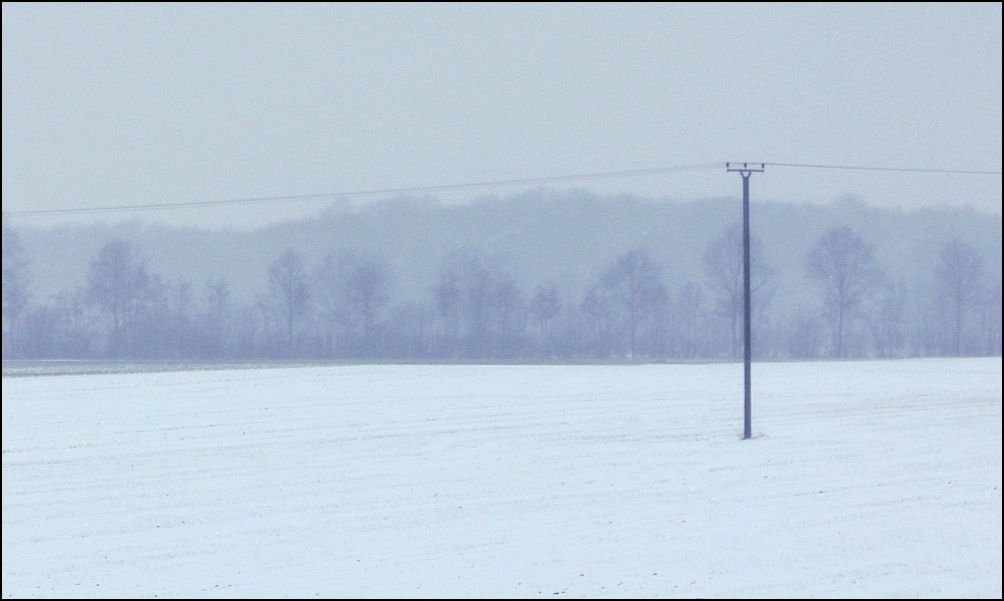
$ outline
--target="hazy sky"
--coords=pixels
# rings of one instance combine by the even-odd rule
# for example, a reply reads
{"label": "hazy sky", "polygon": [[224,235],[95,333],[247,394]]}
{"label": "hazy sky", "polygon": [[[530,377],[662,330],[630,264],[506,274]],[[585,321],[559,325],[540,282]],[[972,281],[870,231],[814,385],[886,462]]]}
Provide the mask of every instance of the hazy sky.
{"label": "hazy sky", "polygon": [[[392,4],[63,4],[3,2],[3,206],[4,212],[219,200],[457,184],[738,161],[1001,171],[1001,3],[725,4],[696,3]],[[753,200],[825,202],[850,194],[880,206],[966,205],[1001,212],[1001,176],[874,172],[770,167],[752,180]],[[551,187],[685,199],[740,195],[740,177],[716,170],[556,184]],[[201,209],[80,215],[73,219],[144,219],[245,227],[318,211],[328,200]],[[438,194],[450,203],[485,194],[512,194],[529,186]],[[22,217],[23,223],[44,224],[55,218]]]}

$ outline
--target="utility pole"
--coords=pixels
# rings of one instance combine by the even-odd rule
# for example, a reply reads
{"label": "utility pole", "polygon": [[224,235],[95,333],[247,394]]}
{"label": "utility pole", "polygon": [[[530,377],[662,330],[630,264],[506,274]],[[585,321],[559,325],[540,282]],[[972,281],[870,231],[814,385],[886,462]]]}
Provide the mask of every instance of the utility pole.
{"label": "utility pole", "polygon": [[743,440],[751,439],[751,296],[750,273],[750,238],[749,215],[749,178],[753,172],[762,173],[764,169],[764,164],[742,163],[742,167],[738,167],[738,163],[726,163],[727,172],[738,172],[743,179],[743,267],[744,289],[744,435]]}

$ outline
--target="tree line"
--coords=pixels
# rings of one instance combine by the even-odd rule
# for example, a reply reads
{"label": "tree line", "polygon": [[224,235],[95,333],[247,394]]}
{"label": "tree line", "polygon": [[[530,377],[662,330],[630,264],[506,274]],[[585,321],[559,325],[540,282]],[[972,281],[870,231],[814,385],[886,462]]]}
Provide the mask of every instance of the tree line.
{"label": "tree line", "polygon": [[[471,246],[444,252],[422,299],[395,299],[391,284],[396,276],[389,260],[369,250],[334,248],[313,262],[292,246],[262,267],[259,291],[252,300],[237,300],[225,276],[198,286],[187,280],[171,280],[154,273],[134,242],[110,238],[90,261],[85,282],[42,300],[29,295],[32,262],[16,228],[3,224],[3,355],[5,359],[129,359],[198,360],[299,359],[428,361],[722,360],[742,357],[743,306],[741,233],[737,223],[723,230],[703,248],[700,280],[667,282],[664,267],[646,247],[628,248],[593,274],[583,293],[574,293],[546,280],[524,289],[499,258]],[[819,235],[802,261],[803,277],[811,283],[813,303],[783,315],[770,311],[779,291],[777,268],[767,259],[762,241],[753,237],[751,255],[754,356],[761,359],[1001,355],[1001,290],[979,249],[957,237],[940,244],[936,260],[926,267],[935,286],[918,292],[882,265],[873,243],[851,225],[834,225]]]}

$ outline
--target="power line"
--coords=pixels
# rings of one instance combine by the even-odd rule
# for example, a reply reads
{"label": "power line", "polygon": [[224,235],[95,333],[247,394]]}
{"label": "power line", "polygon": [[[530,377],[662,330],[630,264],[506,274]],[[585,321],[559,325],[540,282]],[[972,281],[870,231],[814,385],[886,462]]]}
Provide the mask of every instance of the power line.
{"label": "power line", "polygon": [[490,188],[592,180],[657,175],[681,172],[721,169],[724,162],[671,167],[544,177],[433,186],[412,187],[281,196],[189,202],[96,207],[5,212],[5,214],[21,216],[133,211],[217,206],[258,203],[321,200],[342,197],[406,194],[481,189]]}
{"label": "power line", "polygon": [[[490,181],[432,186],[424,186],[333,192],[313,194],[277,196],[168,203],[156,203],[120,206],[86,207],[79,208],[18,211],[5,211],[4,215],[23,216],[138,211],[220,206],[246,204],[319,200],[348,197],[444,192],[518,186],[658,175],[674,173],[720,169],[729,163],[718,162],[658,168],[578,174],[559,176]],[[901,172],[910,172],[979,175],[1001,175],[1001,171],[985,171],[838,165],[782,163],[759,163],[765,165],[780,167]]]}
{"label": "power line", "polygon": [[830,169],[855,170],[906,172],[938,173],[953,174],[986,175],[1001,175],[1002,171],[981,171],[915,168],[880,167],[862,166],[830,165],[806,164],[780,163],[769,163],[762,163],[769,166],[788,167]]}

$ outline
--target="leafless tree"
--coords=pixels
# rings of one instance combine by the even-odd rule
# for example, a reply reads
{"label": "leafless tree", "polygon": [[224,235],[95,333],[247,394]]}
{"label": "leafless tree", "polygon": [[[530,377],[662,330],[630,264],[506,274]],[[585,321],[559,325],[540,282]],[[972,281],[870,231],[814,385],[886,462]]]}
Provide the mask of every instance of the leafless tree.
{"label": "leafless tree", "polygon": [[838,357],[845,356],[846,336],[849,328],[871,309],[871,304],[885,277],[872,247],[858,232],[847,226],[837,226],[829,229],[818,238],[808,256],[807,267],[809,276],[817,281],[822,297],[824,314],[833,326],[833,354]]}
{"label": "leafless tree", "polygon": [[512,354],[519,331],[525,304],[519,289],[510,275],[478,251],[471,249],[463,249],[444,256],[433,291],[437,308],[443,321],[446,342],[454,353],[459,351],[469,358]]}
{"label": "leafless tree", "polygon": [[354,354],[372,354],[377,325],[381,313],[389,301],[388,287],[389,279],[386,268],[376,256],[347,250],[325,255],[314,276],[314,299],[322,315],[327,319],[333,330],[337,329],[342,343],[354,347]]}
{"label": "leafless tree", "polygon": [[435,311],[427,304],[410,301],[392,307],[386,320],[386,327],[393,335],[389,336],[384,348],[389,358],[427,358],[433,355],[432,342],[434,338]]}
{"label": "leafless tree", "polygon": [[89,294],[85,288],[79,286],[69,290],[65,290],[57,295],[53,301],[53,305],[60,316],[59,320],[61,327],[61,338],[53,356],[68,358],[85,358],[92,355],[95,342],[98,337],[97,325],[99,320],[95,314],[97,310],[93,303],[89,299]]}
{"label": "leafless tree", "polygon": [[[730,331],[731,355],[738,358],[741,348],[740,341],[744,309],[744,284],[742,231],[739,224],[733,224],[707,246],[703,256],[703,268],[712,294],[715,314],[725,321]],[[751,307],[754,322],[762,322],[772,301],[776,286],[774,269],[765,259],[762,245],[757,238],[750,238],[750,251]]]}
{"label": "leafless tree", "polygon": [[604,357],[610,355],[614,346],[615,331],[614,316],[615,310],[609,292],[597,284],[589,289],[584,296],[578,308],[576,316],[576,336],[580,353],[594,357]]}
{"label": "leafless tree", "polygon": [[705,307],[706,301],[703,289],[697,284],[693,282],[687,282],[682,286],[677,294],[673,312],[675,325],[674,330],[675,334],[674,355],[683,358],[693,358],[706,355],[710,352],[708,348],[710,324],[709,314]]}
{"label": "leafless tree", "polygon": [[966,317],[976,306],[981,297],[984,272],[984,260],[981,254],[971,245],[959,239],[953,239],[942,246],[934,271],[943,298],[947,301],[952,327],[952,346],[955,356],[962,353],[962,339]]}
{"label": "leafless tree", "polygon": [[908,286],[903,282],[886,281],[878,292],[875,319],[871,320],[870,325],[877,355],[881,357],[901,357],[906,355],[907,351],[906,314],[908,301]]}
{"label": "leafless tree", "polygon": [[283,328],[287,356],[292,356],[294,338],[297,328],[308,313],[308,303],[309,297],[306,274],[302,257],[296,250],[289,248],[270,265],[268,272],[268,287],[267,302],[277,313]]}
{"label": "leafless tree", "polygon": [[5,357],[17,356],[19,352],[17,340],[20,321],[28,306],[28,261],[27,254],[17,231],[4,220],[2,226],[2,308],[3,330],[3,353]]}
{"label": "leafless tree", "polygon": [[436,308],[443,324],[443,336],[445,340],[445,344],[455,352],[461,335],[461,321],[464,304],[463,292],[461,288],[462,275],[456,266],[450,267],[445,264],[440,267],[438,278],[433,290]]}
{"label": "leafless tree", "polygon": [[996,281],[984,287],[983,300],[981,304],[982,311],[980,316],[981,326],[981,354],[988,356],[1000,355],[1002,346],[1002,291],[1001,280],[998,273]]}
{"label": "leafless tree", "polygon": [[668,296],[664,285],[661,281],[662,267],[654,261],[645,249],[634,249],[619,256],[615,261],[601,276],[600,285],[610,296],[614,308],[623,319],[627,335],[629,356],[633,358],[637,355],[639,330],[644,322],[651,320],[668,304]]}
{"label": "leafless tree", "polygon": [[789,357],[796,358],[815,358],[819,356],[821,342],[823,338],[822,329],[818,315],[815,311],[811,311],[800,309],[788,318],[785,339],[787,346],[786,350]]}
{"label": "leafless tree", "polygon": [[91,264],[87,282],[88,297],[110,322],[111,328],[108,351],[112,357],[119,357],[129,349],[142,306],[148,299],[151,279],[146,269],[145,262],[140,259],[132,243],[121,239],[115,239],[106,243]]}
{"label": "leafless tree", "polygon": [[556,285],[550,284],[548,285],[538,285],[529,303],[528,309],[536,330],[538,350],[546,355],[554,351],[554,325],[557,319],[561,315],[562,307],[561,295]]}
{"label": "leafless tree", "polygon": [[228,280],[221,277],[207,283],[204,292],[204,317],[205,323],[203,352],[209,356],[215,358],[222,356],[224,349],[231,334],[232,305],[231,290]]}
{"label": "leafless tree", "polygon": [[149,279],[147,302],[141,315],[137,329],[138,337],[134,342],[133,353],[137,357],[181,359],[191,354],[194,339],[192,286],[188,281],[170,282],[153,273]]}

